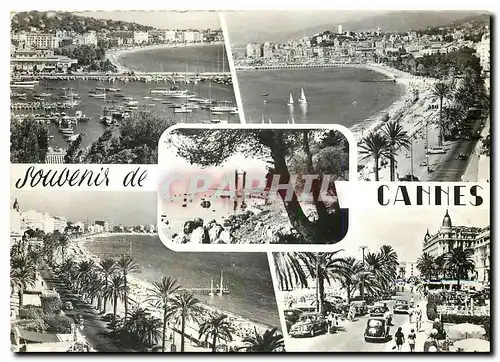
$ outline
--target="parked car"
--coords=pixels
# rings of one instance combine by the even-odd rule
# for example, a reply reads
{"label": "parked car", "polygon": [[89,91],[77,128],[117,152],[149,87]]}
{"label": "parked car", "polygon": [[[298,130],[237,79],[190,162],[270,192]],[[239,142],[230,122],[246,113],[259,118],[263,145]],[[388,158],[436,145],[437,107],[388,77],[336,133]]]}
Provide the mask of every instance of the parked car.
{"label": "parked car", "polygon": [[365,301],[352,301],[350,305],[355,307],[356,312],[355,313],[356,317],[358,315],[365,315],[368,311],[367,305]]}
{"label": "parked car", "polygon": [[65,303],[64,301],[63,307],[62,309],[66,311],[70,311],[74,310],[74,309],[73,305],[71,301],[66,301]]}
{"label": "parked car", "polygon": [[459,153],[458,158],[458,160],[467,160],[468,157],[467,156],[465,153]]}
{"label": "parked car", "polygon": [[385,319],[380,317],[378,318],[372,318],[368,319],[366,327],[364,333],[364,338],[366,342],[375,341],[384,341],[388,340],[390,327]]}
{"label": "parked car", "polygon": [[428,154],[445,154],[446,152],[446,150],[442,147],[435,147],[433,148],[429,148],[427,151]]}
{"label": "parked car", "polygon": [[328,324],[325,318],[321,314],[314,312],[316,313],[303,313],[299,318],[297,322],[290,327],[289,335],[292,337],[305,337],[303,336],[313,337],[319,333],[323,334],[328,331]]}
{"label": "parked car", "polygon": [[371,316],[373,317],[378,316],[383,316],[384,314],[388,309],[386,303],[382,302],[375,302],[374,305],[369,308],[370,317]]}
{"label": "parked car", "polygon": [[394,306],[393,311],[394,314],[407,314],[409,311],[409,304],[408,300],[398,299],[397,299]]}
{"label": "parked car", "polygon": [[408,175],[403,176],[405,177],[399,178],[399,181],[417,181],[418,183],[419,179],[419,178],[414,175],[413,176],[410,174],[406,174]]}
{"label": "parked car", "polygon": [[284,311],[284,315],[286,322],[287,331],[289,331],[292,325],[295,324],[303,313],[304,312],[298,309],[288,309]]}

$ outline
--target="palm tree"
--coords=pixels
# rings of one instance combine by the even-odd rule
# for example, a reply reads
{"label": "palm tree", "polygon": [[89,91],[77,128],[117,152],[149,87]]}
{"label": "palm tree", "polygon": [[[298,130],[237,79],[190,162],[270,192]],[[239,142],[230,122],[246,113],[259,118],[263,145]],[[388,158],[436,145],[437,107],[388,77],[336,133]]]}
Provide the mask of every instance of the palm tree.
{"label": "palm tree", "polygon": [[214,315],[200,325],[199,332],[199,339],[201,339],[204,335],[207,342],[210,337],[212,338],[212,352],[216,352],[217,340],[218,338],[222,339],[226,341],[232,341],[232,333],[234,333],[234,329],[230,323],[227,319],[227,315],[221,314],[223,315]]}
{"label": "palm tree", "polygon": [[34,264],[24,255],[20,255],[16,257],[11,259],[11,265],[10,276],[12,292],[17,289],[19,301],[19,308],[23,307],[23,294],[26,289],[30,287],[35,287],[36,273]]}
{"label": "palm tree", "polygon": [[[100,272],[101,272],[103,276],[105,281],[105,285],[108,285],[110,281],[111,276],[113,275],[116,269],[116,264],[115,260],[110,258],[106,258],[106,259],[100,261],[99,266]],[[106,312],[107,298],[106,295],[103,299],[103,308],[102,313],[105,314]]]}
{"label": "palm tree", "polygon": [[399,122],[400,121],[391,121],[386,123],[384,128],[382,132],[386,137],[388,141],[389,145],[388,149],[388,153],[390,161],[390,175],[391,181],[395,181],[395,156],[400,148],[403,148],[407,150],[410,148],[410,138],[407,132],[403,128]]}
{"label": "palm tree", "polygon": [[113,307],[113,314],[115,320],[117,313],[117,308],[118,300],[124,300],[126,295],[125,288],[124,278],[120,275],[115,275],[112,279],[110,284],[105,293],[105,295],[111,299]]}
{"label": "palm tree", "polygon": [[390,144],[386,136],[377,132],[372,132],[363,138],[360,145],[360,149],[359,153],[367,155],[363,159],[370,157],[372,157],[374,162],[375,181],[379,181],[379,160],[383,157],[387,156]]}
{"label": "palm tree", "polygon": [[139,270],[139,265],[128,255],[121,255],[117,263],[118,269],[122,272],[125,289],[124,287],[124,292],[125,320],[128,314],[128,298],[127,294],[128,290],[127,275],[132,272]]}
{"label": "palm tree", "polygon": [[186,292],[182,292],[174,296],[172,300],[170,312],[168,318],[176,320],[181,320],[181,352],[184,352],[185,332],[186,322],[190,321],[198,322],[198,317],[202,312],[202,308],[200,307],[199,300],[192,295]]}
{"label": "palm tree", "polygon": [[304,288],[308,288],[308,278],[311,276],[307,269],[309,261],[304,253],[292,252],[275,252],[277,253],[272,253],[275,266],[275,272],[277,276],[280,288],[283,291],[290,290],[297,286]]}
{"label": "palm tree", "polygon": [[284,351],[284,342],[282,334],[277,333],[277,329],[267,330],[261,335],[255,327],[254,331],[254,335],[245,337],[242,342],[246,344],[246,345],[240,349],[244,349],[248,352],[280,352]]}
{"label": "palm tree", "polygon": [[309,266],[312,275],[316,280],[316,292],[317,298],[316,300],[318,312],[322,314],[325,301],[325,294],[324,285],[326,281],[329,285],[333,281],[339,279],[339,278],[343,271],[343,267],[344,259],[335,257],[335,255],[344,250],[338,250],[334,252],[322,253],[305,253],[307,257],[310,261]]}
{"label": "palm tree", "polygon": [[382,290],[388,288],[394,279],[390,272],[388,270],[383,257],[380,253],[374,253],[370,252],[365,255],[365,260],[367,271],[373,274],[379,289]]}
{"label": "palm tree", "polygon": [[397,269],[399,265],[398,256],[396,252],[394,250],[392,246],[388,245],[382,245],[379,250],[379,253],[381,256],[387,271],[394,279],[397,277]]}
{"label": "palm tree", "polygon": [[469,272],[473,272],[475,269],[475,263],[473,257],[473,251],[470,249],[462,249],[461,247],[457,247],[448,252],[445,257],[445,265],[446,269],[450,271],[456,278],[457,282],[457,288],[460,289],[460,282],[461,278],[467,278]]}
{"label": "palm tree", "polygon": [[153,289],[150,289],[151,294],[149,298],[154,306],[163,310],[162,341],[162,351],[165,352],[166,342],[167,320],[167,316],[169,305],[172,300],[174,296],[178,291],[179,287],[175,278],[169,277],[164,277],[158,282],[153,282]]}
{"label": "palm tree", "polygon": [[435,270],[435,258],[429,254],[425,252],[417,259],[417,264],[416,266],[419,271],[421,275],[425,276],[428,281],[432,279],[432,275],[434,274]]}
{"label": "palm tree", "polygon": [[360,284],[361,280],[365,273],[365,270],[362,262],[353,257],[348,257],[344,259],[342,272],[339,274],[338,280],[342,287],[346,291],[347,297],[347,301],[350,302],[352,294],[357,288]]}
{"label": "palm tree", "polygon": [[95,271],[95,265],[94,261],[89,259],[90,260],[84,260],[79,263],[77,273],[76,275],[77,279],[77,292],[81,292],[85,287],[90,285]]}
{"label": "palm tree", "polygon": [[445,279],[446,278],[446,274],[445,259],[446,254],[443,254],[435,258],[434,264],[433,267],[435,269],[436,275],[438,279],[441,278]]}
{"label": "palm tree", "polygon": [[162,326],[162,322],[159,318],[152,316],[146,316],[144,320],[144,330],[146,334],[147,338],[147,343],[151,346],[155,345],[162,336],[159,332],[159,331]]}
{"label": "palm tree", "polygon": [[58,236],[57,244],[61,252],[61,263],[64,263],[66,259],[66,250],[68,246],[70,243],[70,241],[67,235],[65,234],[60,234],[59,238]]}
{"label": "palm tree", "polygon": [[439,129],[438,146],[442,146],[443,136],[443,125],[442,121],[443,111],[443,101],[450,96],[453,90],[451,84],[443,82],[438,82],[433,85],[432,91],[432,95],[439,99],[440,104],[439,111]]}

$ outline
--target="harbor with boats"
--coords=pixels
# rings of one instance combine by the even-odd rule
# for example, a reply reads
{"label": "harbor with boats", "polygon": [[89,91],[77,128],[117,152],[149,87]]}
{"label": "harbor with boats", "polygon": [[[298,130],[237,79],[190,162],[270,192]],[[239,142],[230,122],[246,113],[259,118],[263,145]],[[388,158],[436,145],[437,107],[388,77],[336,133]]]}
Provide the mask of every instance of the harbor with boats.
{"label": "harbor with boats", "polygon": [[155,116],[172,118],[175,122],[192,123],[220,123],[239,122],[239,118],[232,86],[203,79],[186,77],[179,81],[174,78],[150,81],[136,81],[132,82],[116,80],[72,79],[64,77],[60,79],[20,80],[11,82],[11,118],[24,122],[39,122],[47,125],[49,130],[49,145],[56,151],[65,149],[83,133],[85,134],[80,147],[87,147],[101,135],[107,127],[113,127],[118,130],[122,121],[131,117],[138,112],[150,113]]}

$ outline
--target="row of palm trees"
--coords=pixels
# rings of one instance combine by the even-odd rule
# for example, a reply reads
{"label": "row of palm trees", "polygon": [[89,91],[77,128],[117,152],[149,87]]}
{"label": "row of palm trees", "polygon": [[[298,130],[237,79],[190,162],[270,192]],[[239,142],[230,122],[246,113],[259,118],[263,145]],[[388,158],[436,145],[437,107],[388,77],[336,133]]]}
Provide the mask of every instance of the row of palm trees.
{"label": "row of palm trees", "polygon": [[19,308],[23,307],[23,295],[26,290],[30,288],[35,288],[37,269],[41,259],[41,254],[39,248],[28,244],[26,238],[24,238],[10,248],[10,281],[11,295],[17,292],[19,303]]}
{"label": "row of palm trees", "polygon": [[[434,98],[439,100],[439,115],[438,124],[439,128],[438,141],[438,146],[442,146],[444,137],[445,129],[449,130],[452,125],[465,119],[469,108],[475,105],[479,105],[481,110],[489,112],[490,106],[490,99],[486,94],[483,82],[479,74],[473,71],[466,73],[458,83],[455,79],[447,81],[439,81],[434,84],[431,93]],[[370,133],[361,140],[359,153],[366,155],[364,159],[371,157],[374,162],[375,181],[379,181],[379,162],[385,158],[389,160],[390,166],[390,175],[391,181],[395,181],[395,157],[401,149],[409,150],[411,143],[411,137],[403,128],[397,119],[386,123],[382,129]],[[445,101],[450,101],[451,105],[443,107]]]}
{"label": "row of palm trees", "polygon": [[380,294],[390,289],[397,277],[398,261],[398,255],[390,245],[382,245],[378,251],[368,252],[362,260],[351,257],[341,257],[337,255],[344,250],[339,250],[332,252],[317,253],[309,252],[287,252],[273,253],[276,274],[281,290],[291,290],[295,288],[308,288],[311,278],[315,280],[316,286],[316,304],[319,312],[324,313],[325,297],[325,283],[330,285],[337,282],[346,293],[349,301],[357,289],[362,296],[365,291],[373,295]]}
{"label": "row of palm trees", "polygon": [[426,280],[439,279],[454,278],[457,282],[457,287],[460,288],[460,281],[468,278],[469,274],[475,270],[475,262],[473,256],[473,251],[470,249],[466,249],[459,247],[457,247],[452,249],[448,252],[437,257],[435,257],[425,252],[417,259],[417,264],[416,266],[420,273]]}
{"label": "row of palm trees", "polygon": [[365,156],[361,159],[365,159],[371,157],[374,162],[374,167],[375,181],[379,181],[379,162],[384,158],[389,159],[390,169],[390,175],[391,181],[395,181],[395,173],[396,165],[395,158],[401,149],[409,150],[411,143],[410,137],[398,120],[393,120],[384,124],[384,127],[380,130],[371,132],[361,140],[359,153]]}

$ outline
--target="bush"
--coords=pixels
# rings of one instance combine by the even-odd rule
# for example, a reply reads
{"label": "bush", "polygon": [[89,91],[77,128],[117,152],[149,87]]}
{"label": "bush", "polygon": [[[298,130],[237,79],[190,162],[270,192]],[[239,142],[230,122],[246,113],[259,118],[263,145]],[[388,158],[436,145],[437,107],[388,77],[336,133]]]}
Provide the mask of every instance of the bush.
{"label": "bush", "polygon": [[66,334],[71,333],[71,329],[72,319],[68,317],[61,315],[53,315],[49,316],[45,316],[44,321],[47,325],[47,332],[53,333]]}
{"label": "bush", "polygon": [[41,299],[41,305],[43,310],[45,314],[59,314],[61,309],[61,300],[56,296],[43,296],[39,299]]}
{"label": "bush", "polygon": [[20,309],[19,314],[19,318],[22,319],[35,319],[44,315],[43,309],[40,307],[31,305],[27,305]]}
{"label": "bush", "polygon": [[458,324],[467,323],[484,326],[486,333],[485,337],[489,342],[490,336],[491,330],[490,332],[491,316],[478,316],[462,315],[458,315],[442,314],[442,323],[449,323]]}

